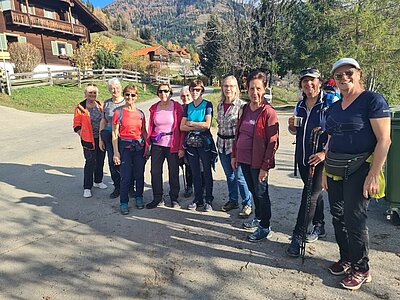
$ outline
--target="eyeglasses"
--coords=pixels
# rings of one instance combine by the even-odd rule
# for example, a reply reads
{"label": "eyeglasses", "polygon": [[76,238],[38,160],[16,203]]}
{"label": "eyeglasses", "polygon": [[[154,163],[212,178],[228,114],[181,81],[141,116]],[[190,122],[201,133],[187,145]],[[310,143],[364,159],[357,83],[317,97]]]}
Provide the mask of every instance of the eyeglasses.
{"label": "eyeglasses", "polygon": [[201,88],[193,88],[192,90],[196,92],[201,92],[204,90]]}
{"label": "eyeglasses", "polygon": [[235,88],[235,85],[223,85],[224,88],[231,88],[231,89]]}
{"label": "eyeglasses", "polygon": [[170,93],[170,90],[159,90],[158,93]]}
{"label": "eyeglasses", "polygon": [[92,92],[87,92],[87,94],[91,94],[92,96],[92,94],[96,95],[98,93],[95,91],[90,91]]}
{"label": "eyeglasses", "polygon": [[187,95],[182,95],[179,97],[184,98],[188,98],[192,95],[189,94]]}
{"label": "eyeglasses", "polygon": [[355,73],[356,69],[352,68],[344,72],[340,73],[336,73],[335,72],[334,77],[336,80],[340,80],[343,79],[344,75],[347,75],[345,76],[350,77]]}
{"label": "eyeglasses", "polygon": [[132,97],[133,98],[137,96],[137,94],[133,93],[125,93],[125,97]]}

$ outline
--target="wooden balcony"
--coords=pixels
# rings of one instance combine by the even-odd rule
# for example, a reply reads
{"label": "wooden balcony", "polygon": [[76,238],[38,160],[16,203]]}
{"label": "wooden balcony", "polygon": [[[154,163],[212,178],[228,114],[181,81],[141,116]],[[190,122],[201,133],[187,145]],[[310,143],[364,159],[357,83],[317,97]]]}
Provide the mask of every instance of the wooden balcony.
{"label": "wooden balcony", "polygon": [[81,36],[82,37],[86,36],[86,29],[83,25],[72,24],[68,22],[62,21],[34,15],[29,15],[25,13],[9,10],[4,12],[6,23],[10,25],[16,25],[53,31],[60,32],[71,35]]}

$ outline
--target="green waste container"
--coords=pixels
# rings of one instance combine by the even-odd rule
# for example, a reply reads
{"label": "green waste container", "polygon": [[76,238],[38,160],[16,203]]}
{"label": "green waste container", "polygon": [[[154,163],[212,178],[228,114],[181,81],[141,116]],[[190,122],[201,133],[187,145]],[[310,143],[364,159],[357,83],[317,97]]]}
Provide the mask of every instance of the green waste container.
{"label": "green waste container", "polygon": [[400,164],[400,107],[395,107],[397,108],[392,109],[391,126],[391,139],[392,143],[387,157],[386,170],[386,178],[387,184],[386,195],[386,199],[389,203],[390,208],[388,214],[388,218],[392,220],[396,225],[400,225],[400,170],[399,172]]}

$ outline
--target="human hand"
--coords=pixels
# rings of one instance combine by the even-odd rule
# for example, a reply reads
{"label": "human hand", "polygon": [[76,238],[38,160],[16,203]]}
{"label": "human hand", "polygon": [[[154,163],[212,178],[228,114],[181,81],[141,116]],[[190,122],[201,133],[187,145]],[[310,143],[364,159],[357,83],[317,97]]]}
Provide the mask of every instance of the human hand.
{"label": "human hand", "polygon": [[323,190],[327,191],[328,189],[327,181],[327,177],[324,173],[322,176],[322,186]]}
{"label": "human hand", "polygon": [[105,150],[105,145],[101,138],[99,140],[99,146],[100,150],[104,152]]}
{"label": "human hand", "polygon": [[364,198],[368,198],[367,199],[373,195],[378,193],[379,191],[379,174],[375,174],[369,173],[368,174],[364,182],[363,190],[363,194]]}
{"label": "human hand", "polygon": [[178,152],[178,156],[179,158],[183,158],[185,154],[185,150],[179,150]]}
{"label": "human hand", "polygon": [[231,165],[234,170],[236,170],[238,166],[238,163],[236,158],[231,158]]}
{"label": "human hand", "polygon": [[259,178],[258,178],[260,183],[264,182],[267,179],[268,175],[268,171],[261,169],[260,168],[259,174]]}
{"label": "human hand", "polygon": [[115,152],[117,153],[114,153],[113,160],[115,165],[117,165],[117,166],[121,164],[120,156],[119,152]]}
{"label": "human hand", "polygon": [[322,151],[311,155],[308,162],[309,164],[315,166],[319,164],[321,162],[325,160],[325,153],[326,152]]}

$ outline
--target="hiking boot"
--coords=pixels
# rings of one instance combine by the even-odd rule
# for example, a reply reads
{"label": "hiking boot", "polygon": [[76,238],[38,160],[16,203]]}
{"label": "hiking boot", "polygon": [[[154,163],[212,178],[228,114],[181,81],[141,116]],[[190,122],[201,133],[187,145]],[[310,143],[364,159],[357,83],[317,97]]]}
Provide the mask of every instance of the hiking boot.
{"label": "hiking boot", "polygon": [[332,264],[328,269],[331,274],[337,276],[344,275],[349,271],[347,270],[351,270],[351,264],[348,262],[339,260],[339,261]]}
{"label": "hiking boot", "polygon": [[289,256],[294,257],[298,257],[300,254],[301,243],[302,241],[301,236],[297,234],[293,234],[290,245],[286,250],[286,254]]}
{"label": "hiking boot", "polygon": [[259,226],[259,220],[256,218],[252,219],[251,221],[243,222],[243,228],[247,229],[251,229],[255,228]]}
{"label": "hiking boot", "polygon": [[209,212],[213,211],[212,205],[210,203],[206,203],[204,206],[203,210],[205,211],[203,212]]}
{"label": "hiking boot", "polygon": [[90,189],[84,189],[83,197],[85,198],[89,198],[92,197],[92,194]]}
{"label": "hiking boot", "polygon": [[252,207],[251,207],[247,205],[245,205],[239,213],[239,217],[242,218],[246,218],[251,215],[252,211]]}
{"label": "hiking boot", "polygon": [[113,192],[111,193],[109,197],[111,198],[109,199],[114,199],[118,197],[119,197],[120,193],[119,189],[115,188]]}
{"label": "hiking boot", "polygon": [[127,203],[124,203],[120,204],[120,211],[122,215],[128,215],[129,213],[129,208]]}
{"label": "hiking boot", "polygon": [[143,209],[144,207],[144,200],[142,196],[139,196],[135,198],[136,202],[136,207],[139,209]]}
{"label": "hiking boot", "polygon": [[235,209],[239,208],[238,203],[237,201],[229,201],[225,203],[221,208],[222,211],[227,212],[233,209]]}
{"label": "hiking boot", "polygon": [[146,208],[148,209],[152,209],[157,207],[161,201],[153,200],[153,201],[147,204],[146,203]]}
{"label": "hiking boot", "polygon": [[346,276],[340,283],[345,289],[353,290],[357,290],[361,287],[363,283],[368,283],[372,281],[372,278],[368,271],[364,272],[356,271],[354,270]]}
{"label": "hiking boot", "polygon": [[260,241],[266,238],[270,235],[271,231],[270,227],[266,228],[260,227],[258,227],[254,232],[247,237],[249,241],[254,242]]}
{"label": "hiking boot", "polygon": [[185,189],[183,197],[184,196],[186,198],[188,198],[192,195],[193,191],[192,187],[189,187]]}
{"label": "hiking boot", "polygon": [[128,194],[130,198],[134,198],[135,196],[135,190],[133,186],[131,186],[130,188],[129,186],[128,193]]}
{"label": "hiking boot", "polygon": [[101,189],[107,189],[107,185],[102,182],[98,183],[93,183],[93,187],[95,187]]}
{"label": "hiking boot", "polygon": [[181,208],[181,207],[178,201],[176,200],[171,202],[171,207],[174,208]]}
{"label": "hiking boot", "polygon": [[312,231],[307,234],[306,241],[308,243],[312,243],[316,241],[320,238],[322,238],[326,237],[326,233],[324,227],[324,225],[320,224],[316,224],[318,225],[314,225]]}

